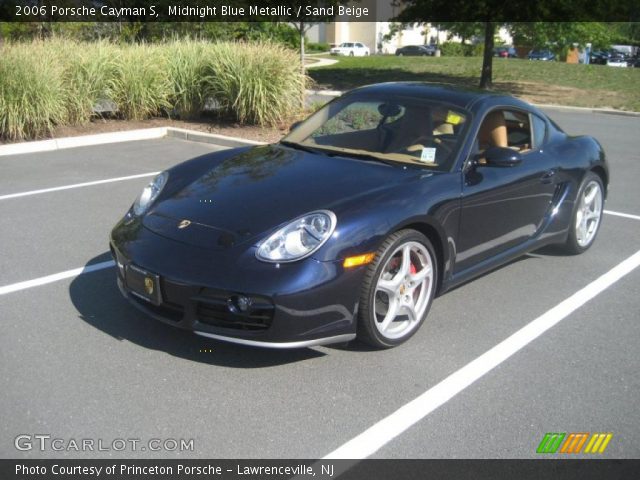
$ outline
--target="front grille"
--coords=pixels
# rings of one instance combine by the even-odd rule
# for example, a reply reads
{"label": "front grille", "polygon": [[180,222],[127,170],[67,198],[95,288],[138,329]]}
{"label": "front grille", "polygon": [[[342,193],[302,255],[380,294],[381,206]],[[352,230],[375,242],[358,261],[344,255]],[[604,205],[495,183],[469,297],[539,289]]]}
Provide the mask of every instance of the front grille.
{"label": "front grille", "polygon": [[136,302],[141,305],[146,309],[155,314],[176,322],[182,320],[184,313],[184,308],[180,305],[165,302],[160,305],[155,305],[133,294],[129,296]]}
{"label": "front grille", "polygon": [[274,311],[274,306],[267,298],[248,296],[251,301],[250,306],[246,312],[232,312],[229,307],[228,302],[230,295],[225,293],[217,292],[205,289],[202,294],[193,299],[197,301],[196,316],[200,322],[213,326],[233,329],[254,331],[265,330],[271,325]]}

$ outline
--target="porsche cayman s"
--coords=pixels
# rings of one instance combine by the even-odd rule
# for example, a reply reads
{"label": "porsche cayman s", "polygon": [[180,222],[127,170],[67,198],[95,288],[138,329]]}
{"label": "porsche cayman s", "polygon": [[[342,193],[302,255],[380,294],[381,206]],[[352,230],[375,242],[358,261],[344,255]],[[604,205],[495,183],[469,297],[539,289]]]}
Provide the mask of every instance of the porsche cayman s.
{"label": "porsche cayman s", "polygon": [[386,83],[359,88],[333,100],[293,128],[279,143],[220,151],[189,160],[161,173],[146,187],[111,233],[110,247],[117,264],[117,280],[122,293],[136,306],[159,321],[216,339],[256,346],[287,348],[346,342],[356,338],[380,348],[396,346],[410,338],[424,321],[435,296],[527,252],[549,244],[561,244],[570,255],[583,252],[593,244],[601,222],[609,175],[605,155],[598,141],[588,136],[569,136],[540,110],[514,97],[418,83]]}

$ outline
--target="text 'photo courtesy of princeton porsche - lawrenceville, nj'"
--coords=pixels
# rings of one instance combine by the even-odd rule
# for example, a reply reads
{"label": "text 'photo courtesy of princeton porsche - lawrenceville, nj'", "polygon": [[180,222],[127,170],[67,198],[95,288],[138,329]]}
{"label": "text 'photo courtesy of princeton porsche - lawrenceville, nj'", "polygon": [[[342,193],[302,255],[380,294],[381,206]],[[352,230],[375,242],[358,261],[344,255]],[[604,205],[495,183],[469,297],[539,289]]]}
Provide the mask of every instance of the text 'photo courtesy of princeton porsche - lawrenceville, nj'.
{"label": "text 'photo courtesy of princeton porsche - lawrenceville, nj'", "polygon": [[432,478],[451,480],[636,479],[640,470],[640,314],[640,153],[640,8],[631,0],[476,1],[466,0],[206,0],[0,0],[0,480],[274,479],[365,480]]}

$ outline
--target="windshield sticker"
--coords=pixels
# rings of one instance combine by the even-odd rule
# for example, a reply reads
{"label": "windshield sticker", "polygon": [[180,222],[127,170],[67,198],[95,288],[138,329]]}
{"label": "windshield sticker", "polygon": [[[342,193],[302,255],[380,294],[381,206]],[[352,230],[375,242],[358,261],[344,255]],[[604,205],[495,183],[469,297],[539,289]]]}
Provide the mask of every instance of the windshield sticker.
{"label": "windshield sticker", "polygon": [[452,111],[448,111],[446,119],[446,123],[452,124],[453,125],[457,125],[463,122],[464,120],[462,116]]}
{"label": "windshield sticker", "polygon": [[428,147],[426,147],[422,149],[420,160],[423,162],[428,163],[435,163],[436,149],[437,148]]}

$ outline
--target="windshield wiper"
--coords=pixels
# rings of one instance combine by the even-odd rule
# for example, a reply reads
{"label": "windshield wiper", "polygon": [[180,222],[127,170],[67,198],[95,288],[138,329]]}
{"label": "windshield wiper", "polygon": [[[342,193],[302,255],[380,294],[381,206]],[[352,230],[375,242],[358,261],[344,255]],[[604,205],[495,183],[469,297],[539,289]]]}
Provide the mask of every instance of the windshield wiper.
{"label": "windshield wiper", "polygon": [[327,148],[313,148],[300,143],[282,140],[279,143],[285,146],[315,154],[321,154],[333,157],[341,157],[354,158],[369,161],[373,161],[393,166],[397,166],[399,162],[384,159],[375,155],[361,152],[357,152],[338,150]]}
{"label": "windshield wiper", "polygon": [[391,160],[387,160],[372,154],[363,153],[359,152],[343,151],[330,151],[325,153],[331,157],[340,156],[350,158],[354,158],[363,160],[368,161],[373,161],[393,166],[398,166],[399,162]]}
{"label": "windshield wiper", "polygon": [[282,145],[292,148],[310,153],[316,154],[321,153],[325,153],[317,149],[295,142],[287,141],[282,139],[279,143]]}

